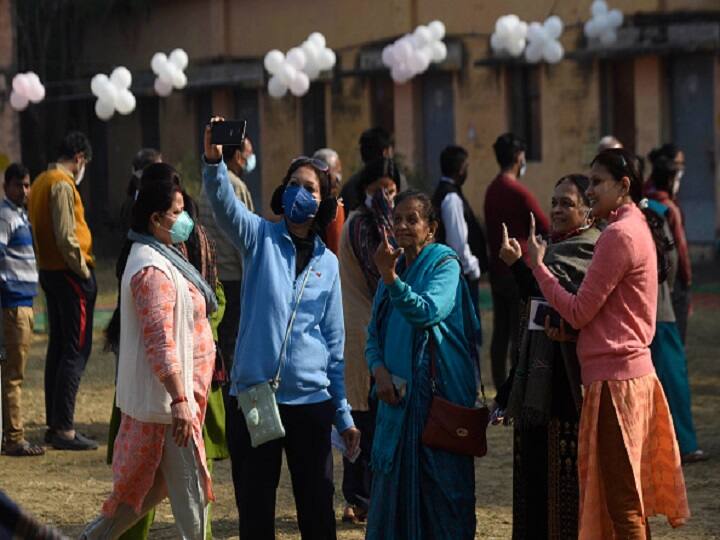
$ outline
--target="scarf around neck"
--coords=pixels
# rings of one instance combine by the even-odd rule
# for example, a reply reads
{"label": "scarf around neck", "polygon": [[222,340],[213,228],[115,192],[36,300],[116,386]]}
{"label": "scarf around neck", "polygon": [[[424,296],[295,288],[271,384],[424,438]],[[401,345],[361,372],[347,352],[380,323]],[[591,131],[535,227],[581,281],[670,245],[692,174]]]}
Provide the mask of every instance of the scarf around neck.
{"label": "scarf around neck", "polygon": [[161,243],[154,237],[149,235],[137,233],[131,229],[128,233],[128,237],[131,241],[140,243],[151,247],[173,264],[180,273],[201,292],[205,299],[206,305],[206,313],[209,315],[216,311],[218,306],[217,298],[214,292],[197,269],[189,262],[177,248]]}
{"label": "scarf around neck", "polygon": [[[557,343],[549,339],[543,330],[528,330],[529,306],[527,306],[521,318],[518,358],[506,415],[522,425],[537,426],[546,425],[550,418],[552,410],[553,390],[553,371],[556,355],[561,355],[571,393],[578,412],[581,402],[579,366],[576,353],[575,343]],[[600,231],[595,227],[590,227],[561,241],[549,244],[543,262],[564,288],[571,293],[577,292],[587,272]]]}

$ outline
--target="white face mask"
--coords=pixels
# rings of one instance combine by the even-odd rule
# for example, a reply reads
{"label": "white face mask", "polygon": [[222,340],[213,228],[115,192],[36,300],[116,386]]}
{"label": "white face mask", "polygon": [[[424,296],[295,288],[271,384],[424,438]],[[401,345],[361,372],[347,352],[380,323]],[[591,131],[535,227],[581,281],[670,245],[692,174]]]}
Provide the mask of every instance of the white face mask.
{"label": "white face mask", "polygon": [[519,177],[523,177],[525,174],[527,170],[527,162],[525,161],[523,161],[520,168],[518,175]]}
{"label": "white face mask", "polygon": [[76,186],[79,186],[82,181],[84,177],[85,171],[85,165],[84,162],[80,169],[75,176],[75,179],[74,179]]}

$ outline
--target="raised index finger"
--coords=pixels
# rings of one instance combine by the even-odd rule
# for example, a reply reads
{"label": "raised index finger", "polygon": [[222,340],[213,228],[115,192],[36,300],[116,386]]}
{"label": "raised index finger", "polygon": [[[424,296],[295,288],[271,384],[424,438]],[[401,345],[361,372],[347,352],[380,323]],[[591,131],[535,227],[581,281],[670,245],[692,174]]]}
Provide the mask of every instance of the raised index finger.
{"label": "raised index finger", "polygon": [[535,217],[533,212],[530,212],[530,225],[529,238],[533,238],[534,239],[536,235],[536,226]]}
{"label": "raised index finger", "polygon": [[508,245],[509,243],[509,236],[507,226],[503,221],[502,226],[502,244],[504,245]]}

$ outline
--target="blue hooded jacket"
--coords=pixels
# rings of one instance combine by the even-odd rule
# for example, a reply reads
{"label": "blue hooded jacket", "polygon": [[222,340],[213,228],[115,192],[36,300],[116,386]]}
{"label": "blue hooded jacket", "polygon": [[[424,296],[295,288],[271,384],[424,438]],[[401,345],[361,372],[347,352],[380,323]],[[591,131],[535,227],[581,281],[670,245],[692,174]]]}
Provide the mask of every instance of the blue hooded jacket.
{"label": "blue hooded jacket", "polygon": [[272,379],[278,367],[279,355],[290,316],[306,273],[310,273],[289,339],[279,387],[276,395],[278,403],[292,405],[320,403],[331,398],[336,409],[335,424],[340,433],[354,425],[345,393],[344,378],[344,327],[338,264],[336,256],[316,236],[313,255],[307,267],[299,276],[295,276],[296,250],[284,220],[275,223],[253,214],[236,198],[229,181],[225,163],[212,164],[203,162],[203,185],[219,227],[240,251],[243,261],[243,275],[241,297],[241,316],[231,376],[230,394],[235,395],[247,388]]}

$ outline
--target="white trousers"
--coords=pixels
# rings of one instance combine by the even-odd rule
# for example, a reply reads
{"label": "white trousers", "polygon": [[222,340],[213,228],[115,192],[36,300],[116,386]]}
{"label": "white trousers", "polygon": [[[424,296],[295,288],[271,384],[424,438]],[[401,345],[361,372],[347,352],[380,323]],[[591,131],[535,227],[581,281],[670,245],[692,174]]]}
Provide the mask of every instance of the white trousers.
{"label": "white trousers", "polygon": [[[192,540],[204,540],[205,536],[208,506],[202,484],[202,475],[197,458],[196,448],[192,437],[187,447],[181,448],[175,442],[172,435],[172,427],[167,426],[160,468],[166,487],[176,525],[183,539]],[[112,517],[100,516],[87,525],[80,538],[91,540],[113,540],[119,537],[143,516],[136,514],[130,506],[121,503]],[[152,501],[153,496],[156,500],[163,486],[154,484],[146,497],[146,501]]]}

